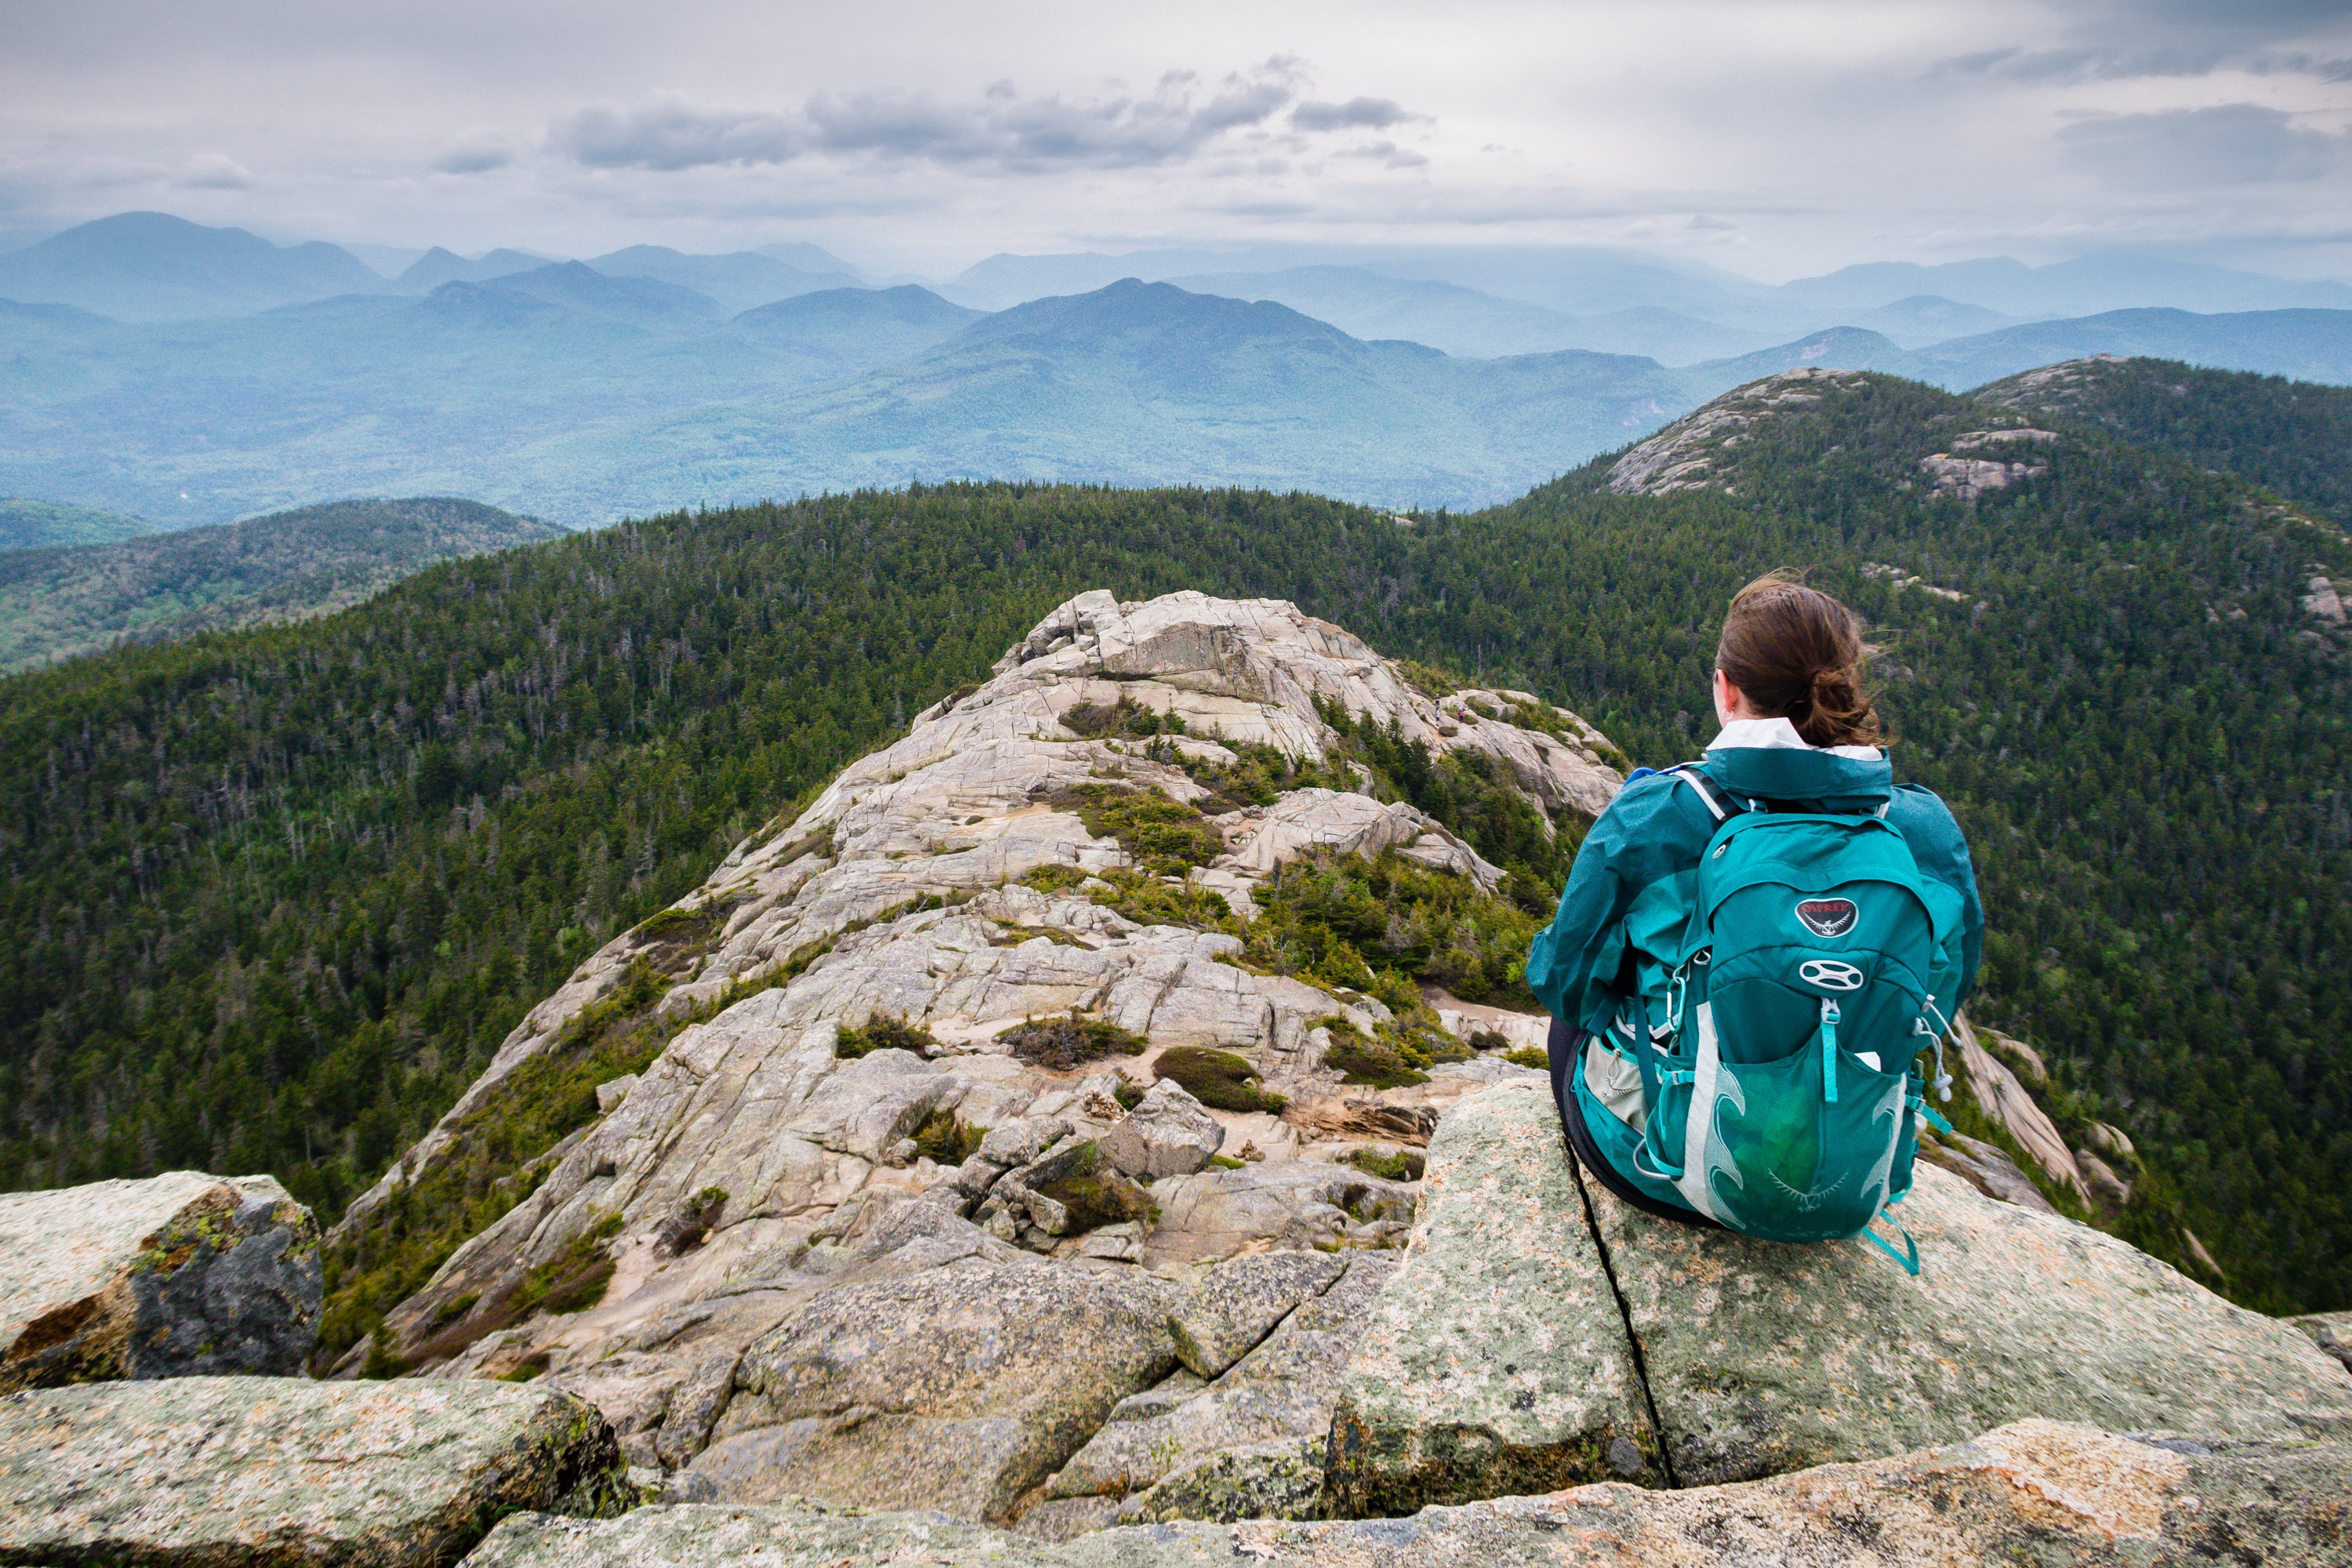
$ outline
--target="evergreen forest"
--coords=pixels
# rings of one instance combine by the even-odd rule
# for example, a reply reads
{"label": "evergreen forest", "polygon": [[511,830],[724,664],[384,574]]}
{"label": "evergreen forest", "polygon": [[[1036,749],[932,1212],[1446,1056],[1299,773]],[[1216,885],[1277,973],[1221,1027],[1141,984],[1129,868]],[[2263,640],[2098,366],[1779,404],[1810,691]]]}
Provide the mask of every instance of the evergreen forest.
{"label": "evergreen forest", "polygon": [[[988,666],[1056,602],[1091,587],[1138,599],[1177,589],[1289,598],[1398,655],[1483,685],[1525,687],[1586,716],[1640,763],[1694,755],[1712,730],[1705,683],[1722,605],[1744,581],[1795,565],[1868,617],[1900,776],[1942,792],[1973,843],[1990,928],[1975,1012],[2050,1058],[2061,1124],[2097,1118],[2128,1131],[2149,1170],[2118,1229],[2178,1263],[2185,1223],[2221,1264],[2216,1288],[2267,1312],[2352,1307],[2351,904],[2352,682],[2343,627],[2302,605],[2306,577],[2352,569],[2344,537],[2205,456],[2138,442],[2118,421],[2034,415],[2063,437],[2035,451],[2042,473],[1970,500],[1933,494],[1918,464],[1984,417],[1983,406],[1910,382],[1856,376],[1759,428],[1741,446],[1737,493],[1610,494],[1604,459],[1498,509],[1409,521],[1299,493],[961,483],[667,516],[435,567],[334,616],[120,649],[1,680],[0,1188],[44,1187],[179,1167],[272,1172],[330,1220],[457,1099],[516,1022],[597,946],[690,889],[728,849]],[[1556,889],[1558,858],[1529,854],[1514,872]]]}

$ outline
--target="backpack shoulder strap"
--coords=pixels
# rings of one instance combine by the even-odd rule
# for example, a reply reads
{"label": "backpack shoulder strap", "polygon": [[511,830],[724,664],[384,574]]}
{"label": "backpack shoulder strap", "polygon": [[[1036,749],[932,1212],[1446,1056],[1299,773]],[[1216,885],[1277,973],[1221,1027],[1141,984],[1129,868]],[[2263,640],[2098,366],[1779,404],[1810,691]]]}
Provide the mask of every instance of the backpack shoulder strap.
{"label": "backpack shoulder strap", "polygon": [[[1729,816],[1746,810],[1744,806],[1727,794],[1719,799],[1700,773],[1696,763],[1682,763],[1669,770],[1679,782],[1691,787],[1717,824],[1724,823]],[[1725,801],[1730,802],[1727,809]]]}

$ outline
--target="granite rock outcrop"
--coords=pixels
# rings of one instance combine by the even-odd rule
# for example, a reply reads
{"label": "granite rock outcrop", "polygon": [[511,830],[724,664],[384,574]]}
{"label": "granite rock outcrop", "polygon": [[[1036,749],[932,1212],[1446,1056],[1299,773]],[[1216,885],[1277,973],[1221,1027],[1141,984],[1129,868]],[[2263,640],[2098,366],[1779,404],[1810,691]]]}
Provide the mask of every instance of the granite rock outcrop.
{"label": "granite rock outcrop", "polygon": [[323,1288],[318,1228],[310,1214],[269,1176],[227,1178],[175,1171],[145,1180],[107,1181],[62,1190],[0,1194],[0,1392],[89,1381],[239,1373],[283,1374],[299,1371],[316,1342]]}

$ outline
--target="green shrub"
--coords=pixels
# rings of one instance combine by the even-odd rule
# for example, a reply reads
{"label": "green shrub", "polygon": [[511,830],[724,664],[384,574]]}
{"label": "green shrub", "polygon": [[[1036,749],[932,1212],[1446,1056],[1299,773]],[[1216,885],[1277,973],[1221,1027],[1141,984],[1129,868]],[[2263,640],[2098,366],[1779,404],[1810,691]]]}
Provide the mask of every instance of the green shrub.
{"label": "green shrub", "polygon": [[969,1125],[949,1110],[940,1110],[930,1113],[913,1135],[920,1154],[943,1166],[958,1166],[977,1152],[987,1129]]}
{"label": "green shrub", "polygon": [[1097,889],[1092,901],[1138,924],[1178,926],[1237,934],[1242,928],[1224,895],[1213,889],[1197,888],[1123,868],[1114,868],[1102,875],[1110,890]]}
{"label": "green shrub", "polygon": [[1257,1071],[1246,1058],[1231,1052],[1199,1047],[1175,1047],[1161,1053],[1152,1063],[1155,1078],[1173,1080],[1206,1107],[1235,1112],[1279,1112],[1288,1104],[1285,1097],[1264,1090]]}
{"label": "green shrub", "polygon": [[1104,1020],[1087,1019],[1075,1011],[1066,1016],[1043,1020],[1029,1019],[999,1033],[997,1039],[1007,1044],[1013,1056],[1031,1065],[1055,1071],[1070,1070],[1087,1061],[1112,1055],[1131,1056],[1139,1054],[1149,1046],[1146,1038]]}
{"label": "green shrub", "polygon": [[1063,714],[1060,721],[1063,726],[1086,738],[1147,738],[1163,734],[1182,735],[1190,733],[1184,719],[1172,712],[1160,712],[1147,708],[1124,695],[1114,704],[1079,703]]}
{"label": "green shrub", "polygon": [[1090,836],[1115,838],[1141,872],[1154,876],[1179,876],[1218,857],[1225,850],[1222,837],[1195,806],[1173,800],[1156,786],[1145,791],[1115,784],[1087,784],[1055,793],[1048,802],[1060,809],[1074,810]]}
{"label": "green shrub", "polygon": [[1510,1049],[1510,1041],[1507,1037],[1495,1030],[1473,1030],[1466,1043],[1471,1050],[1477,1052],[1486,1052]]}
{"label": "green shrub", "polygon": [[1343,1017],[1333,1016],[1316,1020],[1312,1026],[1328,1029],[1332,1040],[1324,1056],[1323,1065],[1340,1073],[1346,1082],[1384,1089],[1407,1087],[1426,1082],[1429,1058],[1408,1043],[1386,1032],[1368,1037],[1360,1027]]}
{"label": "green shrub", "polygon": [[1522,1047],[1507,1052],[1503,1059],[1516,1066],[1547,1071],[1549,1064],[1548,1053],[1544,1050],[1533,1047]]}
{"label": "green shrub", "polygon": [[940,1045],[927,1028],[908,1023],[904,1018],[889,1014],[877,1013],[870,1015],[865,1026],[840,1028],[835,1052],[837,1059],[856,1059],[877,1050],[895,1048],[927,1057],[937,1054]]}
{"label": "green shrub", "polygon": [[1089,874],[1077,867],[1064,862],[1051,862],[1033,868],[1019,879],[1019,884],[1045,894],[1050,895],[1076,886],[1088,879]]}
{"label": "green shrub", "polygon": [[1384,1152],[1373,1147],[1360,1147],[1350,1152],[1346,1158],[1348,1163],[1367,1173],[1391,1181],[1410,1182],[1422,1180],[1425,1170],[1425,1155],[1409,1151]]}

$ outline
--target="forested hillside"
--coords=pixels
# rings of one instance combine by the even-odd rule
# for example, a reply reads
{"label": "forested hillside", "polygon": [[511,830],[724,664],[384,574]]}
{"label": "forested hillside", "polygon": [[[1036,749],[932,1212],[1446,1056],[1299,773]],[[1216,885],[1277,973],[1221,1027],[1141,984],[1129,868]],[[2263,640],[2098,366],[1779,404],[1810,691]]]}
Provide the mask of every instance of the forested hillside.
{"label": "forested hillside", "polygon": [[154,525],[136,517],[61,503],[21,498],[0,498],[0,551],[106,543],[141,537],[156,531]]}
{"label": "forested hillside", "polygon": [[179,1165],[274,1171],[330,1216],[457,1095],[509,1026],[597,943],[683,892],[735,841],[987,664],[1055,602],[1089,586],[1140,598],[1180,587],[1293,598],[1393,653],[1536,689],[1586,714],[1644,763],[1688,755],[1709,733],[1704,675],[1723,603],[1766,567],[1798,563],[1869,615],[1882,641],[1899,773],[1945,791],[1976,845],[1992,931],[1979,1012],[2036,1040],[2054,1060],[2062,1120],[2097,1115],[2130,1131],[2156,1173],[2121,1221],[2133,1238],[2177,1258],[2184,1218],[2217,1254],[2234,1298],[2272,1310],[2352,1305],[2352,1145],[2345,879],[2352,860],[2343,634],[2300,606],[2304,575],[2347,565],[2340,538],[2278,516],[2234,479],[2097,436],[2036,445],[2038,473],[1972,501],[1935,495],[1919,463],[1983,421],[1977,405],[1924,387],[1859,376],[1749,434],[1738,495],[1612,496],[1599,465],[1495,511],[1412,525],[1304,495],[961,485],[659,519],[435,569],[331,619],[115,653],[0,684],[6,882],[0,963],[0,1185],[42,1186]]}
{"label": "forested hillside", "polygon": [[2196,367],[2171,360],[2102,358],[2067,362],[1992,383],[1974,392],[1976,400],[2097,426],[2133,442],[2179,454],[2200,466],[2250,479],[2290,500],[2338,521],[2352,521],[2352,387]]}
{"label": "forested hillside", "polygon": [[331,502],[231,524],[81,547],[21,551],[0,556],[0,669],[20,668],[127,641],[153,641],[194,631],[300,618],[358,603],[402,576],[435,562],[561,536],[562,529],[469,501],[427,499]]}

